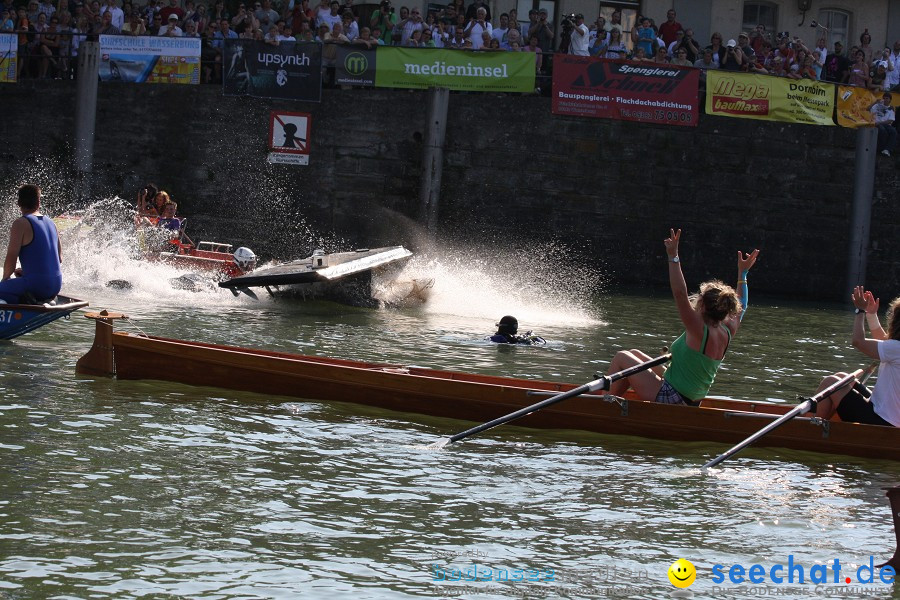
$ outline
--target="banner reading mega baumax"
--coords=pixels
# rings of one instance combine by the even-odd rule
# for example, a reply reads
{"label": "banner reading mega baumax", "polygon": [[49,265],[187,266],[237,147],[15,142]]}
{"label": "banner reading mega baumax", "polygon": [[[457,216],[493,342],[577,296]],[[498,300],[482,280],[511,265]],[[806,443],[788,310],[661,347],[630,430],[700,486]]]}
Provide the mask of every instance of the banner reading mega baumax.
{"label": "banner reading mega baumax", "polygon": [[557,55],[554,61],[552,110],[553,114],[606,118],[687,126],[697,126],[699,111],[698,89],[699,83],[699,70],[664,64],[636,63],[569,55]]}
{"label": "banner reading mega baumax", "polygon": [[[844,127],[854,128],[874,125],[874,116],[871,110],[875,103],[882,100],[884,92],[872,92],[865,88],[850,86],[838,86],[837,109],[837,123]],[[900,108],[900,94],[894,93],[891,97],[891,106]]]}
{"label": "banner reading mega baumax", "polygon": [[408,88],[422,89],[432,87],[441,87],[457,90],[495,92],[533,92],[535,88],[535,60],[533,52],[486,52],[446,49],[413,48],[378,46],[377,51],[375,82],[376,87]]}
{"label": "banner reading mega baumax", "polygon": [[223,62],[223,94],[228,95],[248,95],[256,97],[299,100],[317,102],[321,100],[322,45],[317,42],[280,42],[277,47],[258,40],[232,39],[226,41]]}
{"label": "banner reading mega baumax", "polygon": [[15,83],[17,80],[17,36],[14,34],[0,34],[0,83]]}
{"label": "banner reading mega baumax", "polygon": [[706,113],[717,115],[753,119],[824,125],[834,125],[832,117],[835,105],[835,84],[806,79],[796,80],[771,76],[727,71],[708,70],[707,77]]}
{"label": "banner reading mega baumax", "polygon": [[199,84],[201,43],[200,38],[183,38],[173,37],[100,35],[101,60],[99,66],[99,76],[102,81],[113,81],[139,83]]}

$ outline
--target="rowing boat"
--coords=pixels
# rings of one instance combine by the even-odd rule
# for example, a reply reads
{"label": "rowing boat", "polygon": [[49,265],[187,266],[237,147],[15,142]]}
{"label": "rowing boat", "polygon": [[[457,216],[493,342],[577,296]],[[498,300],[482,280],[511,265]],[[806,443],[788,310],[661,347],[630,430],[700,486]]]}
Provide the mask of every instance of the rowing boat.
{"label": "rowing boat", "polygon": [[[86,316],[97,321],[94,347],[78,361],[76,371],[81,374],[115,376],[121,380],[151,379],[313,400],[351,402],[411,413],[481,422],[505,415],[551,395],[573,389],[576,385],[312,356],[308,356],[164,338],[113,331],[113,321],[124,316],[116,313],[93,313]],[[525,427],[580,430],[676,441],[702,441],[729,444],[740,442],[792,407],[784,405],[711,398],[702,400],[698,407],[641,402],[630,392],[624,397],[585,395],[571,399],[522,418],[516,423]],[[831,421],[801,415],[760,440],[758,445],[861,457],[900,460],[900,428]]]}
{"label": "rowing boat", "polygon": [[0,340],[7,340],[12,339],[34,330],[60,318],[66,317],[79,308],[87,306],[88,302],[60,295],[52,300],[37,304],[0,304]]}

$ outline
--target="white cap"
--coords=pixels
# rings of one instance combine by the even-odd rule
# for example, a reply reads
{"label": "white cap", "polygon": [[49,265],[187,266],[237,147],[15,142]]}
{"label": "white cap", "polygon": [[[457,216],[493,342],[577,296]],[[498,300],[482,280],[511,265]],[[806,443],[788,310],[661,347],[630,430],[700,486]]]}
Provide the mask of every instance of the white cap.
{"label": "white cap", "polygon": [[726,45],[728,47],[736,47],[736,41],[733,39],[729,39]]}
{"label": "white cap", "polygon": [[178,20],[178,18],[177,14],[173,13],[171,13],[168,18],[168,20],[174,20],[172,19]]}

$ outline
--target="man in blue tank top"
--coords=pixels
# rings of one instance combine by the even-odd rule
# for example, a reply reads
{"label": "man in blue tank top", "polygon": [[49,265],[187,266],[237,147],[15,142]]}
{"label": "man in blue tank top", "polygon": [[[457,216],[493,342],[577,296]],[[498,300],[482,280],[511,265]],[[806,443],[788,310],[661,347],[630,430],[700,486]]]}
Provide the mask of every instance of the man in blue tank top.
{"label": "man in blue tank top", "polygon": [[[0,300],[7,303],[18,303],[24,300],[22,296],[31,295],[36,300],[42,301],[54,298],[61,290],[62,276],[60,267],[61,261],[61,246],[57,230],[52,220],[39,212],[41,192],[37,185],[23,185],[18,192],[18,204],[23,216],[15,220],[11,228],[8,248],[4,264],[2,281],[0,279]],[[17,261],[21,261],[21,268],[16,268]]]}

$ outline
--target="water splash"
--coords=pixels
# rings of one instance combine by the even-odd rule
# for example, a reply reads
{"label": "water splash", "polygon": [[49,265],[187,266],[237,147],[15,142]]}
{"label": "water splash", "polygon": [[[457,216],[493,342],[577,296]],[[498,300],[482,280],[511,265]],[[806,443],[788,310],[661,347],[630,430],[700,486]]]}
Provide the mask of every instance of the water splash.
{"label": "water splash", "polygon": [[587,267],[574,251],[554,242],[534,243],[526,252],[513,248],[467,246],[434,248],[413,257],[402,270],[385,281],[376,281],[376,295],[387,293],[391,285],[405,281],[434,282],[427,292],[427,301],[423,306],[428,313],[498,320],[503,314],[513,314],[527,327],[553,325],[589,325],[602,323],[592,299],[602,291],[604,281],[598,272]]}

